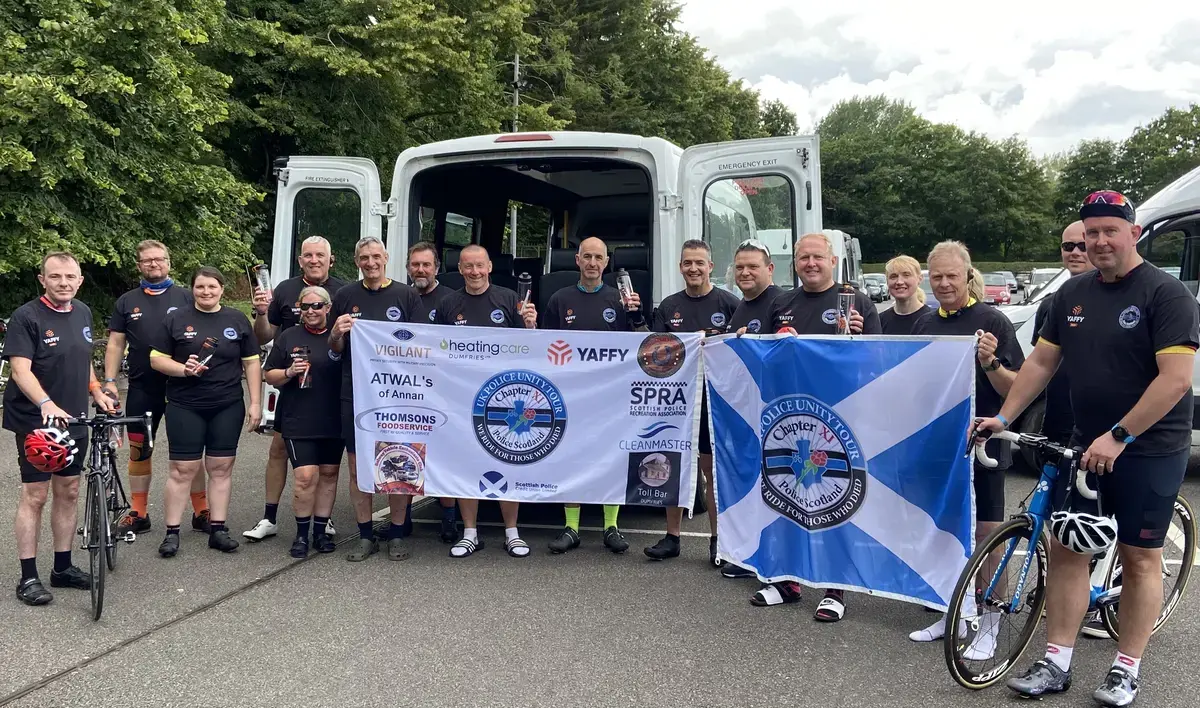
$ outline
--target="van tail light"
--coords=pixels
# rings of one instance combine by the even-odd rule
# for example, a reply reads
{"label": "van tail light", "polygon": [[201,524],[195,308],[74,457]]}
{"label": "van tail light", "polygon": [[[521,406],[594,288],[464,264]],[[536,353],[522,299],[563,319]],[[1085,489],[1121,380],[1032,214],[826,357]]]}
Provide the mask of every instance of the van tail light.
{"label": "van tail light", "polygon": [[553,137],[545,133],[515,133],[511,134],[505,134],[498,137],[494,142],[498,143],[529,142],[542,141],[553,141]]}

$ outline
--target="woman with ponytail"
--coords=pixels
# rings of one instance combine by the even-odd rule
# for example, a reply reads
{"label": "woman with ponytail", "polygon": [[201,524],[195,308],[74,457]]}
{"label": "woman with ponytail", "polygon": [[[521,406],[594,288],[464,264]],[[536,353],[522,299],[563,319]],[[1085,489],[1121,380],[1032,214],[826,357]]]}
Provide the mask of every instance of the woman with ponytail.
{"label": "woman with ponytail", "polygon": [[925,292],[919,287],[922,277],[920,265],[915,258],[905,255],[900,255],[887,262],[885,269],[889,293],[893,299],[893,307],[879,314],[883,335],[909,335],[918,320],[934,310],[926,304]]}

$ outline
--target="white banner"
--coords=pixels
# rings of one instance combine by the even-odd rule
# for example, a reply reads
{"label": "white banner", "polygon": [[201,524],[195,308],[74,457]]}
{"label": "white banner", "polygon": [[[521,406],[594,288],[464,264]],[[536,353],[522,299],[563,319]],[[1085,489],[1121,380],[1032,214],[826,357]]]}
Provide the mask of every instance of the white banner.
{"label": "white banner", "polygon": [[700,334],[679,334],[548,331],[360,321],[351,329],[358,486],[365,492],[542,502],[692,507],[695,492],[700,406]]}

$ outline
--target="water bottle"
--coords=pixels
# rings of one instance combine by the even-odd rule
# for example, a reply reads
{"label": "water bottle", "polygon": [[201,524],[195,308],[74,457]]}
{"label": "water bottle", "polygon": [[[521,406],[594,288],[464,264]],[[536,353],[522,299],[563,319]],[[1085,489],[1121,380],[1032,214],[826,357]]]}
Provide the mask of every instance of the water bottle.
{"label": "water bottle", "polygon": [[521,272],[518,277],[518,285],[517,292],[519,300],[523,306],[527,304],[531,295],[532,283],[532,276],[527,272]]}
{"label": "water bottle", "polygon": [[838,318],[837,322],[838,330],[838,334],[851,334],[849,319],[853,308],[855,297],[855,293],[852,287],[848,284],[843,284],[838,294]]}
{"label": "water bottle", "polygon": [[266,264],[256,264],[250,268],[252,280],[252,285],[260,289],[264,292],[269,292],[271,289],[271,284],[269,268]]}
{"label": "water bottle", "polygon": [[218,340],[214,337],[208,337],[203,341],[198,358],[198,363],[202,366],[206,366],[212,358],[215,353],[215,349],[218,345]]}
{"label": "water bottle", "polygon": [[[125,426],[112,426],[110,439],[113,445],[117,447],[123,447],[126,440],[126,433]],[[106,391],[106,395],[115,403],[116,409],[111,417],[122,417],[121,407],[120,403],[119,396],[110,391]]]}
{"label": "water bottle", "polygon": [[634,292],[630,275],[626,269],[621,268],[617,270],[616,279],[617,285],[623,304],[628,305],[630,299]]}
{"label": "water bottle", "polygon": [[[309,363],[310,361],[309,357],[310,351],[308,346],[299,346],[293,357],[294,361]],[[298,387],[301,389],[308,389],[312,387],[311,370],[307,369],[299,376]]]}

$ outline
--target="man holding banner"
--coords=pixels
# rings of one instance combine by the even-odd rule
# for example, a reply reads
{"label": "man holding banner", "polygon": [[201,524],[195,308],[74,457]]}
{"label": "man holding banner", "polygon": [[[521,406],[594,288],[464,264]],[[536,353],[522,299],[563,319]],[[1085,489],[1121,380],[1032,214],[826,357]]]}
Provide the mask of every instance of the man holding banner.
{"label": "man holding banner", "polygon": [[[536,308],[532,303],[519,300],[515,291],[491,283],[492,262],[486,249],[478,245],[469,245],[460,252],[459,269],[464,278],[464,288],[451,294],[444,299],[435,317],[435,323],[475,327],[536,328],[537,316]],[[458,499],[464,525],[463,538],[450,549],[451,558],[463,558],[469,556],[484,546],[478,537],[477,524],[479,499]],[[505,526],[506,550],[511,557],[523,558],[529,556],[530,548],[519,536],[517,525],[519,502],[499,501]]]}
{"label": "man holding banner", "polygon": [[[580,243],[576,257],[576,263],[580,270],[580,281],[574,286],[567,287],[553,293],[547,304],[545,323],[550,330],[623,331],[646,330],[645,320],[640,310],[640,297],[635,291],[625,300],[616,288],[603,283],[602,276],[609,259],[606,244],[600,238],[590,237]],[[553,553],[564,553],[579,546],[580,504],[566,503],[565,507],[566,527],[548,546]],[[607,504],[603,506],[604,518],[604,545],[615,553],[625,553],[630,546],[616,527],[620,505]]]}

